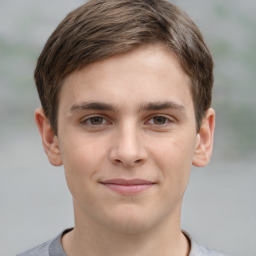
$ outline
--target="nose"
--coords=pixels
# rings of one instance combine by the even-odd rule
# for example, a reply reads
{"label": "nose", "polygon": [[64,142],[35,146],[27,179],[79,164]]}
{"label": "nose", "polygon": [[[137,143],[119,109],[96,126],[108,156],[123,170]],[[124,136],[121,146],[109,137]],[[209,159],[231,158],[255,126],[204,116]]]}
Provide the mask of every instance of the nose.
{"label": "nose", "polygon": [[135,126],[130,125],[125,128],[121,129],[117,132],[117,136],[113,139],[113,143],[111,149],[109,157],[112,162],[117,165],[117,164],[122,165],[129,168],[134,167],[141,165],[146,162],[147,158],[147,153],[145,148],[143,144],[143,140],[139,130],[136,126]]}

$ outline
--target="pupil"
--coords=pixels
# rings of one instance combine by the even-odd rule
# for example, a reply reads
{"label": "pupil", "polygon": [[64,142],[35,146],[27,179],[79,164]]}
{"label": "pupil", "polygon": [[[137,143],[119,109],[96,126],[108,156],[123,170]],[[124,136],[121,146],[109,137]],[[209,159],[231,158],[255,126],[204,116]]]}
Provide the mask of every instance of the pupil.
{"label": "pupil", "polygon": [[100,125],[102,122],[102,118],[100,117],[95,117],[91,118],[91,123],[94,125]]}
{"label": "pupil", "polygon": [[155,124],[164,124],[166,119],[164,117],[158,116],[153,118]]}

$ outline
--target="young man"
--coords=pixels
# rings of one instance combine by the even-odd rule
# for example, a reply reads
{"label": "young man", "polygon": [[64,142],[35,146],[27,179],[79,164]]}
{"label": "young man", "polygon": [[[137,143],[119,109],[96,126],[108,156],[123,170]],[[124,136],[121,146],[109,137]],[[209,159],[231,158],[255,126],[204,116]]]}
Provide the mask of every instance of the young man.
{"label": "young man", "polygon": [[209,161],[211,155],[213,140],[215,114],[211,106],[211,98],[213,79],[213,62],[210,54],[197,27],[183,11],[164,0],[92,0],[69,14],[61,23],[50,37],[39,58],[35,72],[35,79],[41,102],[43,107],[36,110],[35,119],[42,138],[44,149],[51,164],[64,167],[67,183],[73,198],[75,221],[75,228],[65,231],[56,238],[22,254],[27,255],[109,256],[151,256],[222,255],[199,246],[187,233],[181,231],[180,222],[182,200],[189,178],[191,166],[205,166]]}

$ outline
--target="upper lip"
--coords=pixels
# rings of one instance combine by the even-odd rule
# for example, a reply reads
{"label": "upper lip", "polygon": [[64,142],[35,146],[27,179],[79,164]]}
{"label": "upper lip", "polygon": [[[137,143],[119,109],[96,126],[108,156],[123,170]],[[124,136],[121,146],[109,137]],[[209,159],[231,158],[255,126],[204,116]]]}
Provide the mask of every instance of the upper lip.
{"label": "upper lip", "polygon": [[106,184],[111,184],[128,186],[129,185],[147,185],[154,184],[156,183],[148,180],[140,179],[109,179],[111,180],[102,181],[99,183]]}

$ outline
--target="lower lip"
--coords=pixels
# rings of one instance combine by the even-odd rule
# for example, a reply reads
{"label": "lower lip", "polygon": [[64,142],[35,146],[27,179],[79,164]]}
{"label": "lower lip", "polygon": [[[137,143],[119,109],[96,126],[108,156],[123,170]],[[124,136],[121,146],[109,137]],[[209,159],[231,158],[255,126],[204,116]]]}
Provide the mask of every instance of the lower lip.
{"label": "lower lip", "polygon": [[123,195],[135,195],[147,190],[147,189],[151,188],[154,184],[143,184],[129,185],[117,184],[113,184],[103,183],[103,185],[116,192]]}

